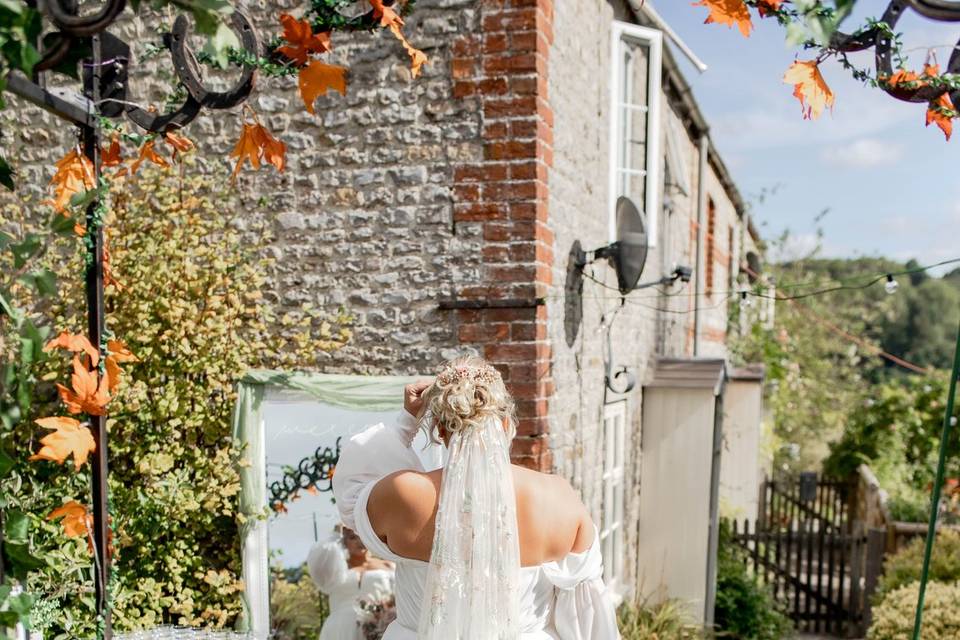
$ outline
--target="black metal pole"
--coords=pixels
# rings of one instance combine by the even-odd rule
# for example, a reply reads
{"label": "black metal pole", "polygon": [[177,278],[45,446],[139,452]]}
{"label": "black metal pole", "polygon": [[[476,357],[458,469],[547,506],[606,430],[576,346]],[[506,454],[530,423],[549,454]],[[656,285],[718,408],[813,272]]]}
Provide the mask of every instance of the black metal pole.
{"label": "black metal pole", "polygon": [[[108,520],[108,458],[106,422],[106,416],[89,416],[96,449],[92,458],[92,494],[93,532],[96,608],[98,616],[102,621],[100,638],[108,640],[112,639],[111,616],[107,603],[110,568],[110,556],[108,552],[108,537],[110,524]],[[86,234],[89,257],[87,264],[85,278],[88,315],[88,332],[90,341],[96,348],[100,348],[104,327],[103,228],[98,210],[100,198],[95,198],[86,209]],[[94,167],[94,190],[99,186],[100,162],[99,124],[81,126],[83,151]],[[99,86],[101,67],[101,44],[99,35],[93,35],[92,42],[91,72],[85,93],[96,105],[99,100]]]}

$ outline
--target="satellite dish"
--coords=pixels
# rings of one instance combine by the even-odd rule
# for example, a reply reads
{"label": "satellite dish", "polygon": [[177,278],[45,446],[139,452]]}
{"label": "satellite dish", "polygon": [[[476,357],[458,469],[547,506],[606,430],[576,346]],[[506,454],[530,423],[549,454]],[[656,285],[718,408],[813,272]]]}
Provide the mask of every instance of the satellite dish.
{"label": "satellite dish", "polygon": [[606,258],[616,273],[620,292],[625,295],[636,288],[643,272],[649,248],[647,231],[642,214],[630,198],[622,196],[617,199],[616,210],[616,238],[615,242],[594,252],[594,259]]}

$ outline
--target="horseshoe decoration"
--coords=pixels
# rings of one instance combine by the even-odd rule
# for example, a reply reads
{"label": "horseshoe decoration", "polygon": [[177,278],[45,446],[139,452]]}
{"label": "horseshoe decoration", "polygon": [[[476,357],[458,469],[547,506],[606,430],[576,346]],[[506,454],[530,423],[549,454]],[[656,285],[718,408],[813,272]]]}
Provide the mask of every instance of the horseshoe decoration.
{"label": "horseshoe decoration", "polygon": [[[855,35],[838,32],[831,39],[831,47],[844,52],[856,52],[875,47],[875,65],[877,77],[888,77],[893,75],[893,44],[890,38],[878,29],[871,29]],[[891,0],[880,20],[888,25],[892,31],[906,9],[912,8],[924,16],[936,20],[953,22],[960,21],[960,0]],[[944,93],[944,89],[928,86],[919,87],[912,89],[897,87],[880,86],[888,95],[903,101],[917,103],[926,103],[937,99]],[[946,72],[951,73],[960,73],[960,50],[954,47]],[[951,97],[954,101],[960,98],[960,90],[952,92]],[[956,46],[960,47],[960,40]]]}
{"label": "horseshoe decoration", "polygon": [[908,4],[919,13],[928,18],[940,21],[949,22],[955,22],[960,21],[960,3],[956,0],[908,0]]}
{"label": "horseshoe decoration", "polygon": [[[255,67],[244,66],[242,74],[237,84],[230,91],[216,92],[207,90],[203,85],[199,67],[194,56],[187,43],[187,18],[181,14],[175,21],[169,44],[175,69],[180,80],[187,90],[191,98],[204,107],[215,109],[231,108],[246,99],[254,87]],[[238,36],[244,49],[259,56],[259,43],[255,32],[248,18],[240,11],[234,11],[230,16],[230,26]]]}
{"label": "horseshoe decoration", "polygon": [[43,5],[51,20],[64,34],[73,37],[88,37],[103,31],[110,25],[125,8],[126,0],[107,0],[106,4],[97,13],[87,16],[78,16],[78,8],[76,0],[45,0]]}

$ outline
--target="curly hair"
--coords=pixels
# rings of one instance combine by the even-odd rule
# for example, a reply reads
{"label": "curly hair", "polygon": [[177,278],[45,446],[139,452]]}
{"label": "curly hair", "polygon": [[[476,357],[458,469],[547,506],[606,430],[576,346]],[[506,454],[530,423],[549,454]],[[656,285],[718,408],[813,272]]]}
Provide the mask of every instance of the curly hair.
{"label": "curly hair", "polygon": [[447,433],[460,433],[472,428],[480,428],[493,419],[499,424],[504,424],[508,438],[512,440],[516,432],[515,402],[507,390],[500,373],[479,356],[467,355],[451,360],[444,365],[434,381],[423,393],[424,403],[419,420],[432,442],[438,442],[441,429]]}

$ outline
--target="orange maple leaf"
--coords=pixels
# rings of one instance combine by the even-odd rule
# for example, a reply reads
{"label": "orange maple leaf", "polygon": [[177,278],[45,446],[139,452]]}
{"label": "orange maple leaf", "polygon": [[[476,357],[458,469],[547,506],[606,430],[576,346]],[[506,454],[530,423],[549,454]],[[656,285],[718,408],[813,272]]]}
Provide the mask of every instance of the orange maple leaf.
{"label": "orange maple leaf", "polygon": [[120,383],[122,371],[118,362],[112,357],[108,356],[105,360],[105,373],[108,383],[108,391],[113,392]]}
{"label": "orange maple leaf", "polygon": [[118,362],[136,362],[140,359],[130,351],[123,341],[115,339],[110,339],[107,343],[107,349],[109,353],[108,357],[112,357]]}
{"label": "orange maple leaf", "polygon": [[111,393],[120,383],[122,371],[120,365],[121,362],[134,362],[139,360],[126,346],[122,341],[116,340],[108,340],[108,349],[109,353],[105,359],[106,376],[108,380],[108,388]]}
{"label": "orange maple leaf", "polygon": [[229,156],[238,158],[232,175],[235,179],[245,161],[249,161],[254,170],[258,170],[262,161],[274,165],[278,171],[283,171],[285,167],[285,157],[286,147],[284,143],[276,139],[261,125],[257,122],[244,123],[240,138]]}
{"label": "orange maple leaf", "polygon": [[411,59],[411,74],[413,78],[417,77],[421,71],[421,67],[429,62],[427,56],[420,50],[412,46],[402,33],[398,25],[392,24],[389,28],[396,38],[399,40]]}
{"label": "orange maple leaf", "polygon": [[310,494],[315,496],[319,495],[320,491],[317,489],[315,485],[311,485],[305,488],[305,490]]}
{"label": "orange maple leaf", "polygon": [[71,378],[72,390],[58,383],[57,385],[61,398],[71,413],[87,413],[91,415],[104,415],[106,405],[110,402],[109,389],[109,381],[106,376],[98,379],[96,370],[91,371],[81,362],[79,357],[75,356],[73,360],[74,371]]}
{"label": "orange maple leaf", "polygon": [[63,464],[68,456],[73,455],[76,470],[80,469],[87,460],[90,453],[94,451],[96,447],[94,439],[89,429],[78,421],[68,417],[51,417],[34,420],[37,424],[44,428],[54,430],[39,441],[44,445],[36,454],[29,457],[29,461],[42,460],[48,460]]}
{"label": "orange maple leaf", "polygon": [[783,82],[794,85],[794,96],[800,101],[804,119],[817,119],[826,107],[833,107],[835,99],[834,95],[821,74],[816,60],[796,61],[788,68],[783,77]]}
{"label": "orange maple leaf", "polygon": [[173,147],[173,152],[172,156],[175,161],[178,153],[185,153],[194,148],[193,142],[187,138],[172,131],[167,131],[164,135],[164,141]]}
{"label": "orange maple leaf", "polygon": [[65,534],[69,537],[87,537],[92,527],[92,519],[85,506],[72,500],[59,507],[46,516],[46,520],[56,520],[62,518],[62,523]]}
{"label": "orange maple leaf", "polygon": [[318,96],[325,95],[328,89],[334,89],[342,95],[346,95],[346,68],[338,65],[330,65],[316,60],[312,60],[300,70],[298,77],[298,83],[302,99],[308,112],[314,114],[314,103]]}
{"label": "orange maple leaf", "polygon": [[762,18],[779,11],[783,0],[758,0],[757,8]]}
{"label": "orange maple leaf", "polygon": [[56,172],[49,182],[55,198],[43,201],[42,204],[50,204],[57,212],[67,216],[67,208],[74,195],[81,194],[94,187],[94,167],[92,162],[76,148],[70,151],[56,163]]}
{"label": "orange maple leaf", "polygon": [[952,137],[953,119],[957,117],[957,112],[948,92],[944,92],[937,100],[931,101],[926,112],[926,126],[935,123],[941,130],[944,134],[947,141]]}
{"label": "orange maple leaf", "polygon": [[917,82],[920,79],[917,73],[904,69],[900,69],[895,73],[887,78],[886,79],[886,84],[890,87],[897,87],[898,85]]}
{"label": "orange maple leaf", "polygon": [[744,37],[749,37],[753,26],[747,5],[743,0],[700,0],[691,6],[703,6],[709,9],[709,14],[704,24],[714,23],[727,25],[731,27],[736,25]]}
{"label": "orange maple leaf", "polygon": [[924,70],[923,75],[929,77],[935,77],[940,75],[940,67],[938,63],[933,63],[927,62],[924,66]]}
{"label": "orange maple leaf", "polygon": [[402,26],[404,23],[401,17],[390,7],[384,6],[383,0],[369,0],[373,10],[373,18],[379,20],[382,27]]}
{"label": "orange maple leaf", "polygon": [[130,166],[129,173],[134,174],[138,171],[142,163],[147,160],[161,167],[169,167],[169,162],[158,154],[155,148],[155,139],[151,138],[143,143],[140,149],[139,156]]}
{"label": "orange maple leaf", "polygon": [[288,513],[288,510],[284,504],[280,501],[276,501],[271,505],[273,510],[278,513]]}
{"label": "orange maple leaf", "polygon": [[285,13],[280,15],[280,20],[284,30],[282,37],[289,44],[277,48],[278,51],[293,62],[299,67],[306,64],[310,54],[323,53],[331,50],[329,32],[314,33],[308,19],[298,20],[291,15]]}
{"label": "orange maple leaf", "polygon": [[87,337],[81,334],[72,334],[67,331],[63,331],[55,338],[47,342],[43,349],[44,353],[56,348],[61,348],[74,353],[84,352],[88,355],[93,366],[99,362],[99,351],[92,345]]}
{"label": "orange maple leaf", "polygon": [[380,21],[381,26],[389,28],[396,38],[399,40],[411,59],[411,74],[415,78],[419,75],[422,65],[428,63],[428,57],[420,50],[412,46],[402,33],[401,28],[404,24],[402,18],[391,8],[383,5],[383,0],[369,0],[373,9],[373,17]]}
{"label": "orange maple leaf", "polygon": [[110,146],[106,149],[101,149],[101,166],[106,167],[115,166],[121,164],[122,160],[121,155],[121,148],[119,136],[115,134],[111,139]]}

